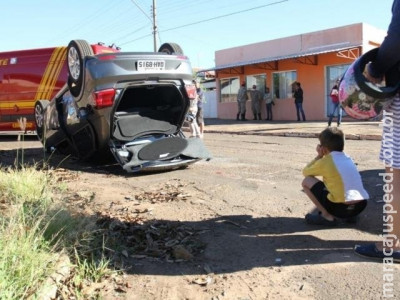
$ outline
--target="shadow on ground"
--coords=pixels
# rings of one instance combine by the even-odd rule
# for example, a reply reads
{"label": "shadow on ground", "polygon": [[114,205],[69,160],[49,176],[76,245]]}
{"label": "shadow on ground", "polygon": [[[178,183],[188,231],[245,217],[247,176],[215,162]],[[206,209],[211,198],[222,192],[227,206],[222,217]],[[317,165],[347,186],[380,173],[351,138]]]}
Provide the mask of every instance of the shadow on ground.
{"label": "shadow on ground", "polygon": [[[168,275],[172,276],[202,274],[206,271],[216,273],[229,273],[257,268],[280,266],[282,267],[298,265],[328,264],[348,262],[359,262],[363,260],[354,254],[353,247],[357,244],[362,244],[366,241],[356,240],[324,240],[315,236],[315,231],[332,229],[312,226],[305,223],[302,218],[277,217],[255,218],[248,215],[231,215],[195,222],[181,222],[165,220],[153,221],[139,225],[133,223],[119,222],[115,220],[101,221],[104,235],[109,244],[106,244],[108,256],[116,268],[122,268],[133,274],[160,275]],[[351,226],[342,224],[334,230],[339,231]]]}
{"label": "shadow on ground", "polygon": [[[79,216],[92,222],[95,219],[106,244],[106,254],[117,269],[123,268],[134,274],[159,274],[165,275],[204,274],[205,268],[215,273],[228,273],[262,267],[325,264],[363,261],[353,254],[354,244],[365,243],[359,239],[354,241],[345,239],[327,240],[316,237],[315,231],[326,230],[336,230],[335,236],[344,237],[345,233],[339,233],[343,229],[351,229],[378,235],[382,229],[382,203],[378,200],[382,199],[382,179],[378,174],[384,170],[368,170],[361,173],[365,185],[371,197],[368,207],[362,214],[358,224],[350,224],[342,223],[333,229],[305,224],[304,218],[288,217],[270,217],[254,218],[249,215],[231,215],[191,222],[180,222],[172,220],[161,220],[138,222],[138,220],[122,220],[108,216]],[[108,173],[125,176],[132,176],[123,171],[118,164],[99,164],[95,162],[82,162],[56,155],[43,157],[43,150],[39,148],[24,150],[24,160],[26,164],[39,164],[45,162],[55,168],[60,167],[75,171],[95,173]],[[1,150],[0,155],[2,166],[14,167],[17,150]],[[94,249],[99,245],[93,245]]]}

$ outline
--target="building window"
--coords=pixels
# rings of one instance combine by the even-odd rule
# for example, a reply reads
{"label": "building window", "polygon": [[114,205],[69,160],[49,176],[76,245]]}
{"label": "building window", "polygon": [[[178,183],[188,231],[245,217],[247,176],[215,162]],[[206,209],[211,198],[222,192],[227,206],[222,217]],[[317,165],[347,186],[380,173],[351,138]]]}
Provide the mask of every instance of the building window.
{"label": "building window", "polygon": [[240,87],[240,80],[239,76],[234,78],[225,78],[220,80],[220,101],[221,103],[232,102],[236,102],[237,100],[237,94]]}
{"label": "building window", "polygon": [[263,93],[264,93],[265,90],[266,76],[265,74],[261,74],[259,75],[250,75],[246,76],[246,82],[248,91],[250,88],[251,90],[253,85],[256,85],[257,89]]}
{"label": "building window", "polygon": [[274,98],[280,99],[291,98],[293,97],[292,94],[293,93],[292,88],[293,83],[296,81],[297,77],[297,72],[295,71],[289,71],[285,72],[281,72],[273,73],[273,91]]}

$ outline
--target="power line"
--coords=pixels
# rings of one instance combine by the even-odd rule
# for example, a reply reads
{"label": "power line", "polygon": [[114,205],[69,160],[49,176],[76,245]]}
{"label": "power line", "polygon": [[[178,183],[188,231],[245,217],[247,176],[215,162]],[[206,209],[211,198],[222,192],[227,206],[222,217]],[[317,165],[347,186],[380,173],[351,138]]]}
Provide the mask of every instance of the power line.
{"label": "power line", "polygon": [[71,27],[70,27],[61,34],[49,40],[49,42],[52,41],[61,39],[61,37],[64,37],[70,33],[74,33],[81,30],[83,26],[87,26],[90,23],[96,20],[103,14],[110,10],[113,7],[115,7],[115,3],[111,2],[108,6],[104,6],[100,8],[91,15],[90,15],[83,20],[75,24]]}
{"label": "power line", "polygon": [[139,26],[143,24],[143,20],[142,20],[140,12],[136,10],[133,11],[130,7],[121,7],[122,12],[118,11],[112,14],[108,13],[107,18],[109,21],[103,23],[96,26],[96,32],[100,32],[105,36],[108,32],[113,34],[117,32],[120,33],[128,32],[130,28],[134,28]]}
{"label": "power line", "polygon": [[146,16],[151,22],[153,21],[151,17],[147,15],[145,11],[137,4],[135,0],[131,0],[132,3]]}
{"label": "power line", "polygon": [[[258,6],[243,10],[234,12],[227,14],[214,17],[186,24],[163,30],[159,30],[159,32],[167,32],[186,27],[203,23],[214,20],[226,17],[243,13],[251,11],[270,6],[279,4],[285,2],[290,1],[288,0],[279,0],[281,1],[277,1],[263,5]],[[120,44],[122,46],[133,42],[149,36],[153,34],[147,34],[132,40],[130,40],[124,43]]]}
{"label": "power line", "polygon": [[148,37],[154,35],[151,33],[149,34],[147,34],[132,40],[130,40],[124,43],[121,43],[118,45],[122,46],[133,42],[139,40],[143,38]]}
{"label": "power line", "polygon": [[206,22],[222,18],[238,14],[250,11],[255,10],[269,6],[275,5],[278,4],[289,1],[290,0],[280,0],[282,1],[278,1],[264,5],[259,6],[243,10],[215,17],[198,21],[183,25],[167,29],[163,30],[160,30],[160,32],[165,32],[190,26],[195,25]]}
{"label": "power line", "polygon": [[[170,0],[167,0],[167,3],[165,3],[165,6],[160,5],[160,11],[164,14],[166,14],[170,12],[176,12],[185,8],[190,7],[202,7],[200,6],[205,3],[204,2],[203,0],[201,3],[199,0],[189,0],[177,1],[175,0],[172,4]],[[211,1],[205,1],[205,2],[215,1],[216,0],[209,0]]]}
{"label": "power line", "polygon": [[139,28],[134,31],[124,35],[124,36],[118,38],[115,40],[121,40],[131,35],[136,33],[145,28],[149,25],[148,24]]}

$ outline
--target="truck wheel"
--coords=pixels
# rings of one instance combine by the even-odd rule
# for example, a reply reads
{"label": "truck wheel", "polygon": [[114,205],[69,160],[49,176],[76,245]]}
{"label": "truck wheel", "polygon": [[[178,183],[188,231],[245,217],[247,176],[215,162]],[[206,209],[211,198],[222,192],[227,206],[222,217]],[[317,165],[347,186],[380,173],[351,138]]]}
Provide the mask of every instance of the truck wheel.
{"label": "truck wheel", "polygon": [[174,43],[165,43],[161,45],[158,51],[159,52],[163,52],[169,54],[174,54],[172,53],[179,54],[184,54],[182,49],[178,44]]}
{"label": "truck wheel", "polygon": [[44,112],[46,107],[48,106],[49,102],[48,100],[37,100],[34,106],[34,113],[36,129],[37,135],[40,140],[43,140],[44,132]]}
{"label": "truck wheel", "polygon": [[68,86],[73,96],[79,98],[81,97],[84,89],[84,59],[86,56],[90,56],[94,54],[92,49],[88,42],[84,40],[71,40],[67,48],[68,75]]}

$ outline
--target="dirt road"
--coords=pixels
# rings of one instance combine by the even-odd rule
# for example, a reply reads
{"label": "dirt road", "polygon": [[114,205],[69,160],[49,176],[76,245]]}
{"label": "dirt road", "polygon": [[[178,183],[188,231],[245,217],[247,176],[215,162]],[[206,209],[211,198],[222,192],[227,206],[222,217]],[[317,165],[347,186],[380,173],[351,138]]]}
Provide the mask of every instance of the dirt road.
{"label": "dirt road", "polygon": [[[104,289],[104,299],[383,299],[383,263],[367,261],[355,255],[352,250],[355,244],[378,240],[378,235],[382,229],[382,183],[378,173],[384,169],[378,158],[379,141],[347,141],[346,151],[357,163],[371,199],[358,224],[341,224],[335,228],[324,228],[305,224],[304,216],[312,206],[301,189],[301,171],[305,164],[314,157],[317,140],[313,138],[277,137],[208,133],[205,137],[205,144],[214,157],[211,161],[198,163],[186,169],[154,174],[126,174],[118,165],[96,165],[67,160],[59,165],[77,174],[77,179],[68,182],[69,188],[82,196],[76,199],[76,205],[89,216],[102,212],[124,221],[122,225],[113,223],[114,227],[122,227],[114,235],[119,255],[114,262],[127,270],[125,290],[118,292],[111,287]],[[123,231],[133,230],[138,223],[147,227],[152,233],[145,236],[146,246],[139,249],[128,243],[131,236],[121,235]],[[0,158],[3,165],[11,162],[15,152],[15,143],[3,139],[0,143]],[[25,144],[25,160],[40,159],[42,155],[39,144],[33,140]],[[400,267],[393,266],[394,281],[393,294],[400,300]],[[178,239],[184,247],[176,247]]]}

